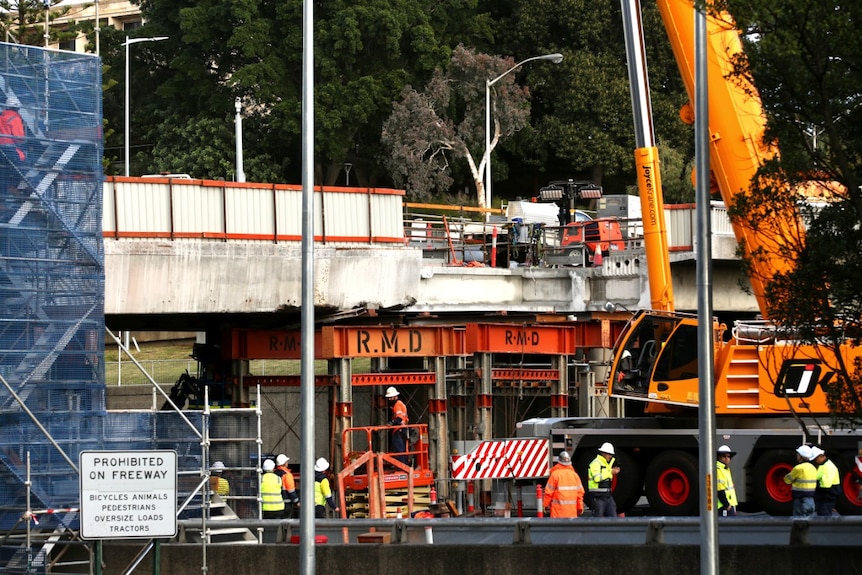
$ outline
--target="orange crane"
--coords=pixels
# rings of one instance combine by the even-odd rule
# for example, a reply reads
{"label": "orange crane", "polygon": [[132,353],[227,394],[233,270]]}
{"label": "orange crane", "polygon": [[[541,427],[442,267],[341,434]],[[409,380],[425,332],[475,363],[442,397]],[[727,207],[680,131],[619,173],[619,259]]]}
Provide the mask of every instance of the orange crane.
{"label": "orange crane", "polygon": [[[620,511],[626,511],[646,496],[653,511],[666,515],[697,515],[701,478],[698,472],[698,317],[675,311],[666,236],[663,226],[660,172],[653,134],[638,0],[622,0],[636,130],[636,153],[652,309],[637,311],[617,339],[608,376],[609,395],[625,399],[626,418],[540,418],[518,423],[517,438],[542,438],[552,447],[551,460],[563,449],[570,452],[576,469],[582,477],[603,442],[611,442],[623,471],[616,476],[613,494]],[[801,342],[766,319],[735,323],[730,330],[714,322],[716,440],[739,454],[730,463],[741,508],[788,516],[792,508],[791,492],[782,479],[795,463],[794,449],[807,440],[819,443],[838,466],[842,481],[837,507],[841,514],[860,514],[859,487],[856,477],[856,456],[862,453],[862,433],[832,426],[827,395],[830,383],[838,377],[837,362],[852,366],[862,350],[845,344],[834,349]],[[763,143],[765,117],[756,90],[728,77],[733,57],[742,53],[742,44],[729,15],[712,15],[707,19],[710,165],[711,178],[729,207],[746,198],[759,165],[776,153]],[[739,245],[749,258],[751,286],[764,317],[768,318],[765,288],[771,277],[793,265],[783,257],[783,250],[803,242],[803,227],[795,209],[784,213],[761,213],[757,230],[732,221]],[[656,0],[690,99],[694,98],[694,8],[691,0]]]}

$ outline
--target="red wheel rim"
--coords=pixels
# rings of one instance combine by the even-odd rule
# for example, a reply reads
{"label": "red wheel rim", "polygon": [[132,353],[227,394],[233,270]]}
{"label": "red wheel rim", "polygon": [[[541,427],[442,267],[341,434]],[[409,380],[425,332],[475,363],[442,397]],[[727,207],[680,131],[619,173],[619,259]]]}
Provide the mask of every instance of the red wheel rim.
{"label": "red wheel rim", "polygon": [[662,472],[658,478],[657,485],[657,492],[662,501],[671,506],[679,506],[686,502],[690,495],[691,491],[691,487],[689,479],[684,472],[677,468],[668,468]]}
{"label": "red wheel rim", "polygon": [[843,492],[846,499],[852,503],[859,505],[862,504],[862,486],[857,481],[853,473],[846,473],[843,478],[842,485]]}
{"label": "red wheel rim", "polygon": [[784,482],[784,476],[792,470],[791,466],[784,463],[778,463],[769,469],[764,479],[765,489],[770,498],[777,502],[786,503],[792,500],[791,486]]}

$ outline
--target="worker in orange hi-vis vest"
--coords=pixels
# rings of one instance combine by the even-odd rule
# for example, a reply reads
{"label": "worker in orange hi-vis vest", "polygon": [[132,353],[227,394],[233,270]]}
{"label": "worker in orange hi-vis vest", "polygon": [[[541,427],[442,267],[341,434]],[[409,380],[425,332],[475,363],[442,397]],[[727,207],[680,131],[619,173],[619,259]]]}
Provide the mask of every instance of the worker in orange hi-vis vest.
{"label": "worker in orange hi-vis vest", "polygon": [[6,194],[10,186],[16,185],[20,180],[21,164],[26,160],[26,155],[22,148],[25,140],[25,132],[23,120],[18,110],[21,105],[16,96],[11,95],[6,99],[5,108],[0,115],[0,193]]}
{"label": "worker in orange hi-vis vest", "polygon": [[290,458],[283,454],[279,454],[276,458],[276,463],[275,474],[281,478],[282,482],[282,497],[285,502],[284,518],[292,519],[294,515],[295,509],[299,507],[300,500],[296,492],[295,479],[293,474],[288,465]]}
{"label": "worker in orange hi-vis vest", "polygon": [[399,398],[399,393],[397,389],[393,387],[388,387],[385,396],[390,404],[391,414],[388,424],[397,428],[392,430],[391,439],[390,452],[398,454],[395,458],[405,464],[408,464],[408,457],[405,452],[407,451],[407,435],[408,431],[406,427],[409,422],[406,406]]}
{"label": "worker in orange hi-vis vest", "polygon": [[550,476],[546,484],[542,503],[547,515],[553,518],[576,518],[584,512],[584,497],[585,491],[580,478],[573,468],[570,454],[564,451],[559,454],[558,462],[551,470]]}

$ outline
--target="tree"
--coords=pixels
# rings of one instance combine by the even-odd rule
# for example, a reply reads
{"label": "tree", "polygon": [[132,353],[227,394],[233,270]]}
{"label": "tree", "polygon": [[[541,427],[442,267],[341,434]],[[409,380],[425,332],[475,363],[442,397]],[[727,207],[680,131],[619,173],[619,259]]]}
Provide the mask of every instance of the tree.
{"label": "tree", "polygon": [[[512,53],[560,52],[566,57],[558,67],[533,67],[527,72],[529,85],[534,88],[533,109],[533,131],[526,131],[511,140],[504,151],[527,150],[557,179],[572,177],[586,178],[606,187],[605,193],[624,193],[627,186],[635,182],[634,159],[634,134],[621,9],[618,0],[533,0],[513,3],[509,12],[499,14],[504,25],[514,32],[504,43]],[[678,156],[680,165],[689,165],[694,155],[692,127],[680,122],[679,112],[687,97],[656,6],[648,1],[641,5],[650,82],[653,118],[656,134],[664,149]],[[681,186],[686,187],[687,174]]]}
{"label": "tree", "polygon": [[[47,12],[49,21],[66,14],[71,10],[69,6],[61,7],[56,6],[63,0],[49,0],[50,11],[46,11],[45,0],[0,0],[0,29],[3,35],[2,41],[35,46],[45,46],[45,21]],[[79,27],[74,24],[69,24],[60,29],[49,27],[49,41],[63,40],[76,37]]]}
{"label": "tree", "polygon": [[756,213],[786,213],[801,204],[808,224],[803,243],[793,245],[782,254],[792,263],[789,271],[775,275],[767,286],[770,317],[810,342],[819,342],[832,353],[830,364],[838,367],[838,376],[829,389],[835,411],[856,425],[862,420],[862,365],[842,363],[838,353],[841,342],[862,343],[862,190],[862,109],[859,88],[862,77],[862,48],[858,41],[857,26],[862,17],[862,7],[856,3],[825,3],[814,0],[787,0],[778,4],[765,0],[730,0],[718,8],[729,8],[744,39],[746,54],[735,63],[735,74],[757,86],[768,118],[766,139],[780,150],[777,159],[764,165],[753,183],[749,201],[733,207],[732,215],[751,225],[757,225]]}
{"label": "tree", "polygon": [[[235,97],[242,98],[244,119],[246,172],[249,179],[261,179],[274,171],[278,181],[299,182],[301,175],[302,0],[141,0],[146,25],[137,34],[167,36],[171,39],[148,46],[135,57],[161,56],[135,68],[137,86],[152,86],[148,101],[135,105],[133,122],[154,146],[165,149],[161,157],[184,154],[180,142],[163,123],[169,114],[176,123],[228,122],[232,118]],[[339,1],[315,4],[315,131],[316,183],[335,183],[345,161],[352,162],[351,181],[372,185],[384,176],[377,168],[380,128],[406,82],[426,83],[434,70],[448,59],[451,51],[438,41],[432,21],[458,26],[437,10],[437,2],[372,0],[362,3]],[[213,176],[205,165],[187,167],[200,170],[200,176]],[[148,170],[159,170],[163,168],[151,157]],[[138,74],[148,74],[138,84]]]}
{"label": "tree", "polygon": [[[404,90],[401,101],[394,106],[392,114],[383,126],[382,142],[389,153],[383,161],[397,185],[405,185],[413,198],[427,198],[433,190],[445,192],[451,187],[450,159],[464,158],[474,179],[478,207],[485,207],[484,172],[488,158],[485,154],[485,83],[515,66],[515,60],[480,54],[460,44],[453,52],[447,72],[438,69],[421,94],[408,85]],[[529,89],[517,85],[513,75],[507,75],[492,86],[492,127],[489,151],[493,151],[499,142],[525,127],[529,119]]]}

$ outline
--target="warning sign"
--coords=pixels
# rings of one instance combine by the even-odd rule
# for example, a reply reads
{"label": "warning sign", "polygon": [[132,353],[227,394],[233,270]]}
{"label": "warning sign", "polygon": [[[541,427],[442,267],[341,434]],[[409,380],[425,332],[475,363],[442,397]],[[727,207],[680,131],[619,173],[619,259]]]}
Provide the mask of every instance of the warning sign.
{"label": "warning sign", "polygon": [[177,456],[175,451],[163,450],[147,451],[82,451],[79,456],[81,517],[80,534],[83,539],[139,538],[173,538],[177,531],[176,511],[177,505]]}

